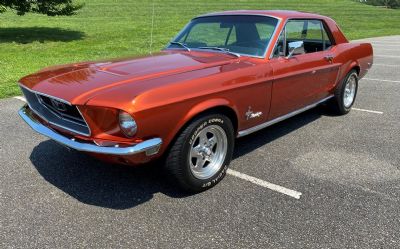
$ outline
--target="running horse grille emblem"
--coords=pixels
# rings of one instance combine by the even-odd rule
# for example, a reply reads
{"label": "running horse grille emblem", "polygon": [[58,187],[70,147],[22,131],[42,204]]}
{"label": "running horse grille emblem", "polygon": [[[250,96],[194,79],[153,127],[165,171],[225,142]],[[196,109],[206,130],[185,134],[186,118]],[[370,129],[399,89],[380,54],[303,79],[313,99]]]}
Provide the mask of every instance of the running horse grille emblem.
{"label": "running horse grille emblem", "polygon": [[63,112],[67,111],[67,106],[63,103],[59,101],[54,99],[50,99],[52,106],[57,110],[61,112]]}

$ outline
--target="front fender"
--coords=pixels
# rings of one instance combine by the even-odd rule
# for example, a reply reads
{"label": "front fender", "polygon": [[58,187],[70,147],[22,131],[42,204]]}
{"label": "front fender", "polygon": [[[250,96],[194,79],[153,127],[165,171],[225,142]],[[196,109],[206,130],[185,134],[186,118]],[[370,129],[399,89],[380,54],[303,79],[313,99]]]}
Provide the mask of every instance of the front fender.
{"label": "front fender", "polygon": [[236,105],[230,101],[226,99],[222,98],[215,98],[217,99],[212,99],[201,102],[192,107],[183,119],[183,122],[186,123],[198,114],[216,107],[226,107],[232,109],[235,113],[238,118],[238,111]]}
{"label": "front fender", "polygon": [[174,128],[170,133],[167,138],[168,143],[174,139],[182,129],[187,124],[194,118],[198,115],[212,109],[222,107],[231,109],[235,114],[237,118],[239,117],[238,112],[236,105],[227,99],[223,98],[216,98],[214,99],[209,99],[196,104],[188,110],[184,116],[177,122]]}

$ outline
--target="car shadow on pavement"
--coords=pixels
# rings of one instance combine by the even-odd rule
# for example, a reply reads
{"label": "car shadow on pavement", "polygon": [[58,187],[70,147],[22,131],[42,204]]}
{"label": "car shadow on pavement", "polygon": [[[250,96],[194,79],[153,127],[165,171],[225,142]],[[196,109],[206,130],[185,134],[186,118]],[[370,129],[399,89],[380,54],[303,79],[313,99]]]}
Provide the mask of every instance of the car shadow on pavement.
{"label": "car shadow on pavement", "polygon": [[276,124],[254,133],[244,137],[237,140],[234,153],[234,158],[238,158],[271,142],[292,132],[317,120],[322,116],[328,116],[335,115],[325,106],[319,106],[317,107]]}
{"label": "car shadow on pavement", "polygon": [[189,195],[180,191],[167,181],[160,166],[156,164],[149,164],[139,167],[134,167],[110,164],[99,161],[85,154],[67,148],[51,140],[47,140],[36,146],[31,153],[30,160],[44,179],[64,192],[83,203],[107,208],[120,210],[134,207],[152,199],[154,194],[160,192],[168,196],[175,198],[187,197]]}
{"label": "car shadow on pavement", "polygon": [[[167,177],[162,169],[160,162],[148,164],[138,167],[134,167],[108,164],[97,160],[85,154],[67,148],[51,140],[47,140],[36,146],[31,153],[30,160],[44,179],[64,192],[81,202],[92,205],[113,209],[128,209],[136,206],[151,200],[156,193],[161,193],[174,198],[183,198],[190,195],[179,190],[171,183],[167,181]],[[273,126],[241,139],[236,144],[234,158],[239,157],[293,131],[318,119],[323,112],[318,108],[292,118],[279,124]]]}

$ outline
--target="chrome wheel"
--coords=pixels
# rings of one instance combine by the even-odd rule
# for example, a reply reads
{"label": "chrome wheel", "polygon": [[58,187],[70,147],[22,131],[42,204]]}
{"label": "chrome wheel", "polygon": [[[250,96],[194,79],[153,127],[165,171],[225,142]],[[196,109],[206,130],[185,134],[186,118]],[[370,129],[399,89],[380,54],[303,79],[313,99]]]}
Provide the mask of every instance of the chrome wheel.
{"label": "chrome wheel", "polygon": [[196,178],[201,179],[206,179],[210,178],[214,175],[220,170],[224,163],[228,148],[228,143],[227,136],[223,128],[217,125],[212,125],[206,127],[199,132],[194,140],[190,148],[188,157],[189,161],[190,169],[192,173]]}
{"label": "chrome wheel", "polygon": [[343,100],[343,105],[347,108],[351,107],[351,106],[353,103],[355,98],[357,86],[357,81],[356,77],[358,77],[354,74],[350,76],[347,81],[346,84],[344,91]]}

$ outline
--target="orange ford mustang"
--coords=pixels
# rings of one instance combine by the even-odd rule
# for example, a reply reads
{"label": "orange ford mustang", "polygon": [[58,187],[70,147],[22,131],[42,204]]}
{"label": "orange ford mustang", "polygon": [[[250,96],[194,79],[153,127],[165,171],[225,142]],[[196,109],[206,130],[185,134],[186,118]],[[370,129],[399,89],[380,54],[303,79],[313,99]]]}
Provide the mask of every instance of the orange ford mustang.
{"label": "orange ford mustang", "polygon": [[161,52],[148,56],[124,59],[79,63],[48,68],[20,79],[20,85],[28,104],[19,111],[20,116],[36,131],[68,147],[88,153],[98,158],[112,162],[133,165],[141,164],[159,158],[165,159],[165,167],[177,184],[187,190],[196,192],[211,188],[223,178],[231,160],[236,137],[244,136],[307,110],[323,102],[327,102],[340,114],[347,114],[351,109],[356,97],[359,79],[365,75],[372,65],[373,53],[371,45],[367,43],[349,43],[334,21],[330,18],[314,14],[289,11],[230,11],[204,15],[193,19]]}

